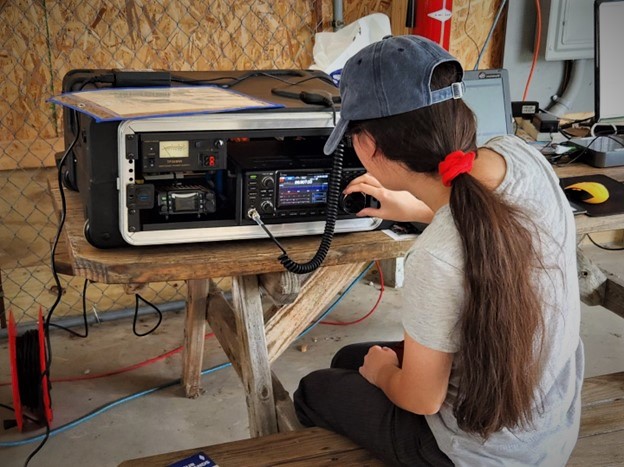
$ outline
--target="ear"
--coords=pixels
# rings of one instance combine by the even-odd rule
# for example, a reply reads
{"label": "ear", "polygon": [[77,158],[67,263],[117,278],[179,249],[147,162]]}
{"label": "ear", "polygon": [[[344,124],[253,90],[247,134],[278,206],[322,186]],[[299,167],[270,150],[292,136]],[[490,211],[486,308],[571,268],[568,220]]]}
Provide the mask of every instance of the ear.
{"label": "ear", "polygon": [[367,159],[373,158],[379,154],[376,142],[370,134],[366,132],[360,132],[353,135],[353,143],[357,153],[359,157],[364,157]]}

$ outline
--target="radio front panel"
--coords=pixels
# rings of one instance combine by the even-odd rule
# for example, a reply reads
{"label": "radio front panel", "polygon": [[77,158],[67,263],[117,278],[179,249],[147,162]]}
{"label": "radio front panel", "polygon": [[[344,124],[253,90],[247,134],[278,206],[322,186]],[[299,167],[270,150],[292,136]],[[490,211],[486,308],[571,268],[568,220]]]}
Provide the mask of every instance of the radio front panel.
{"label": "radio front panel", "polygon": [[[323,145],[334,124],[325,112],[294,114],[221,114],[126,121],[119,125],[118,177],[120,231],[125,241],[133,245],[148,245],[258,238],[265,238],[266,234],[249,216],[249,209],[256,209],[273,234],[280,237],[323,233],[325,225],[327,195],[333,158],[322,153]],[[377,201],[360,194],[341,200],[335,232],[374,230],[382,222],[375,218],[356,218],[355,213]],[[341,174],[341,190],[355,177],[364,172],[351,148],[346,148],[345,167]]]}

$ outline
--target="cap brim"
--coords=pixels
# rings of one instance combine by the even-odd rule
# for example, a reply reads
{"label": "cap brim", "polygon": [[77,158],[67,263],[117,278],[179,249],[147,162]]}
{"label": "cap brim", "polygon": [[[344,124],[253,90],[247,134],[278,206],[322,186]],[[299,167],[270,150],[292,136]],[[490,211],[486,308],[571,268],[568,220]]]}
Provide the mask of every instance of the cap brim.
{"label": "cap brim", "polygon": [[349,123],[349,120],[340,119],[334,128],[328,139],[325,144],[324,148],[324,152],[327,156],[333,154],[336,149],[341,141],[343,137]]}

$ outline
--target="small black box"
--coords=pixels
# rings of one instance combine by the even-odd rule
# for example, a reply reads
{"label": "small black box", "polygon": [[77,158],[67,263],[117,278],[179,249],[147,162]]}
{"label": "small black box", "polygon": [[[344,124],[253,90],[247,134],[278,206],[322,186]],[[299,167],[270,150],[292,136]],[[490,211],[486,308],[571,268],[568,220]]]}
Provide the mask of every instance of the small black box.
{"label": "small black box", "polygon": [[512,116],[515,118],[520,117],[526,120],[530,120],[534,115],[538,113],[539,109],[539,102],[535,101],[515,101],[511,103],[512,107]]}
{"label": "small black box", "polygon": [[533,116],[532,123],[539,133],[553,133],[559,131],[559,119],[555,116],[542,112],[541,112]]}

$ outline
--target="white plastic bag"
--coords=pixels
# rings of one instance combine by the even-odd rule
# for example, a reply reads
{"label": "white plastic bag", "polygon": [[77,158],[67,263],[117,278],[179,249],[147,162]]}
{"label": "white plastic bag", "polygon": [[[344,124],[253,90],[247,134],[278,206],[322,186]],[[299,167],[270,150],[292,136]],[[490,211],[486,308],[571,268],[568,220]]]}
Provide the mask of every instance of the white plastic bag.
{"label": "white plastic bag", "polygon": [[313,69],[322,70],[333,78],[338,85],[341,70],[348,59],[369,44],[379,41],[384,37],[391,34],[390,20],[385,14],[375,13],[370,15],[363,17],[335,32],[320,32],[315,35],[315,43],[313,49],[313,55],[314,63],[309,67]]}

